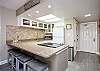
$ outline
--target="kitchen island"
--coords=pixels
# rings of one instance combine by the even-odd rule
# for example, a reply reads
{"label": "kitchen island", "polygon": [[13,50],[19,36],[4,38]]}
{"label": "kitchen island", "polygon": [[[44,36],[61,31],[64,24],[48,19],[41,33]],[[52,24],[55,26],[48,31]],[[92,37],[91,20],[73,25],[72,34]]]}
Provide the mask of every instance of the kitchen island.
{"label": "kitchen island", "polygon": [[7,42],[7,44],[8,46],[18,48],[26,51],[36,55],[42,57],[46,60],[47,60],[49,65],[48,70],[49,71],[66,71],[66,69],[68,65],[68,61],[67,56],[68,58],[67,53],[67,49],[69,48],[64,45],[60,46],[61,47],[54,48],[43,46],[37,45],[43,43],[43,40],[37,41],[39,40],[26,40],[24,41],[19,41],[15,43],[16,42]]}

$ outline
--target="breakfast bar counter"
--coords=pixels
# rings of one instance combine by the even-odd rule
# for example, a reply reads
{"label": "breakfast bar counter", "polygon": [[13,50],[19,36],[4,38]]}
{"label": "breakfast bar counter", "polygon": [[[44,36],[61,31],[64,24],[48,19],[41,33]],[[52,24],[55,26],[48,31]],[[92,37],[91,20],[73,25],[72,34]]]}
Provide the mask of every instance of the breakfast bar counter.
{"label": "breakfast bar counter", "polygon": [[42,57],[47,58],[51,57],[51,56],[56,54],[60,52],[59,51],[63,50],[61,49],[65,49],[68,48],[64,45],[61,46],[56,48],[52,48],[44,46],[37,45],[43,43],[43,41],[37,41],[29,40],[27,41],[20,41],[13,43],[15,42],[8,42],[7,45],[17,47],[15,48],[19,48],[34,54],[38,55]]}
{"label": "breakfast bar counter", "polygon": [[43,59],[48,59],[50,61],[49,64],[48,71],[66,71],[66,69],[68,65],[68,61],[67,56],[68,58],[67,54],[68,52],[67,49],[69,48],[64,45],[60,46],[56,48],[54,48],[43,46],[37,45],[45,42],[43,40],[39,41],[35,40],[30,40],[26,41],[25,39],[25,41],[11,42],[7,42],[7,44],[8,46],[18,48],[26,51],[36,55],[45,58]]}

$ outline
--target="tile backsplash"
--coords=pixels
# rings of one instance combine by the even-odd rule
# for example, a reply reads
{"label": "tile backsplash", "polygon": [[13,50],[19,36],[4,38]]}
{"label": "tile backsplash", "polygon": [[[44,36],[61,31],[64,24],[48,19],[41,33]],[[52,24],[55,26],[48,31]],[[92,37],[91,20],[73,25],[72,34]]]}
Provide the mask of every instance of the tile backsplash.
{"label": "tile backsplash", "polygon": [[17,26],[7,25],[6,28],[6,40],[15,40],[17,38],[19,40],[32,39],[37,39],[44,38],[45,32],[45,30],[41,29],[37,29],[33,28],[23,27]]}

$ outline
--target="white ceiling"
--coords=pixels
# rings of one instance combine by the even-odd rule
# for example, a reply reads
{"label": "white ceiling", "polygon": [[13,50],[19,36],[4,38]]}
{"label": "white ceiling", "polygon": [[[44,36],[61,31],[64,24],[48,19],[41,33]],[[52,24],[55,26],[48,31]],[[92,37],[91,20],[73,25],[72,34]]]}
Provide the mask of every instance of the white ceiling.
{"label": "white ceiling", "polygon": [[[51,13],[57,16],[57,17],[69,19],[69,18],[76,17],[79,21],[83,22],[81,21],[90,21],[97,20],[100,16],[100,7],[99,9],[100,5],[100,0],[41,0],[41,3],[38,5],[34,7],[20,15],[20,16],[27,17],[28,17],[27,14],[31,14],[33,16],[28,18],[36,19],[35,18],[43,16]],[[16,10],[17,9],[26,2],[29,0],[0,0],[0,5],[2,5],[8,8]],[[88,14],[89,13],[93,15],[90,17],[85,18],[84,15]],[[47,6],[50,5],[53,7],[50,9],[48,9]],[[37,12],[37,10],[41,12],[38,14],[35,13],[36,10]]]}
{"label": "white ceiling", "polygon": [[[65,18],[78,17],[76,18],[80,21],[90,21],[97,20],[100,13],[100,0],[52,0],[52,4],[54,8],[55,6],[54,10],[55,8],[54,13],[60,16],[64,16]],[[86,18],[85,19],[84,15],[89,14],[89,13],[93,16]]]}

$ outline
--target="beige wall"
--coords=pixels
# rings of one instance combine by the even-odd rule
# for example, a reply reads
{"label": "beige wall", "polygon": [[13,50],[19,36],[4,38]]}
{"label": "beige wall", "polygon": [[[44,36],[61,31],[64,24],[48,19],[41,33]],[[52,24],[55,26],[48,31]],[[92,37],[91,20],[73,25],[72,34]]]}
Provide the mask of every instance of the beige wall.
{"label": "beige wall", "polygon": [[79,45],[76,45],[77,43],[76,37],[77,39],[76,35],[77,33],[76,29],[77,25],[77,21],[74,19],[66,19],[64,20],[65,26],[65,28],[66,28],[66,24],[71,24],[72,25],[72,29],[66,30],[68,29],[65,29],[65,39],[65,44],[71,46],[69,47],[74,47],[74,55],[75,57],[76,53],[77,48],[75,48]]}
{"label": "beige wall", "polygon": [[[72,25],[72,29],[68,30],[66,29],[65,31],[66,33],[65,34],[66,36],[65,41],[67,45],[74,46],[74,25],[75,23],[73,19],[65,19],[64,21],[65,25],[65,29],[66,28],[66,24],[71,24]],[[69,35],[70,35],[70,36],[69,37]]]}
{"label": "beige wall", "polygon": [[1,18],[1,22],[0,27],[1,27],[0,32],[1,39],[0,40],[0,61],[6,60],[7,58],[7,52],[6,39],[6,26],[7,24],[12,25],[17,25],[16,21],[17,23],[16,19],[17,21],[16,15],[16,11],[5,8],[0,6],[1,15],[0,13]]}

